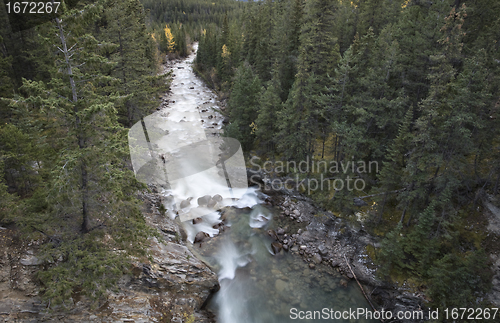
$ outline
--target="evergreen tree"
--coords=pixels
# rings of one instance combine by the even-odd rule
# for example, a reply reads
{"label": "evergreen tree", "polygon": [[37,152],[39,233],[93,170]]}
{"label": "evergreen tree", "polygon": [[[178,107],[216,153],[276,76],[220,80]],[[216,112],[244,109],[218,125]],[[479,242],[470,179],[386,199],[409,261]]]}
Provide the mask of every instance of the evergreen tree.
{"label": "evergreen tree", "polygon": [[[40,164],[50,174],[43,186],[36,191],[30,202],[33,207],[17,222],[26,228],[42,234],[49,242],[42,247],[42,258],[52,264],[38,274],[43,286],[43,294],[53,305],[69,298],[74,288],[81,287],[87,296],[96,299],[103,295],[124,270],[127,252],[141,249],[147,236],[144,223],[132,193],[138,188],[131,171],[127,169],[128,150],[126,144],[126,132],[117,121],[117,112],[114,106],[117,97],[108,94],[114,79],[101,73],[114,65],[101,55],[112,45],[99,41],[89,32],[102,7],[97,5],[69,11],[54,23],[42,28],[52,28],[49,39],[58,50],[50,82],[25,80],[21,90],[26,95],[18,98],[15,104],[18,112],[24,114],[36,132],[45,133],[53,131],[51,136],[46,139],[52,153],[46,154]],[[122,255],[109,251],[113,248],[126,251]]]}
{"label": "evergreen tree", "polygon": [[279,129],[276,121],[281,111],[282,103],[280,97],[279,98],[280,89],[278,72],[275,70],[273,77],[267,84],[267,88],[263,88],[260,96],[259,103],[258,117],[255,122],[256,128],[255,134],[260,143],[265,146],[267,151],[275,152],[275,144],[276,146],[275,134]]}
{"label": "evergreen tree", "polygon": [[303,0],[294,0],[281,3],[282,7],[277,15],[274,25],[273,39],[272,42],[276,47],[274,55],[275,59],[273,70],[277,71],[279,80],[280,90],[279,95],[283,103],[288,97],[291,88],[295,79],[297,72],[296,64],[298,59],[300,42],[299,38],[302,25],[303,9]]}
{"label": "evergreen tree", "polygon": [[298,160],[313,156],[316,136],[321,136],[323,140],[327,137],[329,118],[322,103],[321,97],[326,93],[329,77],[334,71],[335,66],[340,58],[338,45],[331,35],[333,24],[333,14],[331,2],[322,0],[315,0],[307,3],[305,19],[300,38],[300,53],[297,67],[298,71],[295,81],[287,101],[284,121],[281,132],[282,142],[281,148],[286,158]]}
{"label": "evergreen tree", "polygon": [[235,74],[234,84],[231,93],[231,97],[228,103],[228,111],[231,122],[225,129],[225,135],[231,137],[238,139],[242,145],[244,151],[248,151],[252,147],[255,137],[254,123],[257,118],[258,105],[259,101],[259,95],[261,91],[261,82],[258,76],[254,74],[250,66],[246,63],[239,67]]}
{"label": "evergreen tree", "polygon": [[[412,137],[411,136],[411,127],[414,112],[412,107],[407,112],[399,127],[398,134],[387,151],[388,155],[387,160],[383,162],[383,166],[380,173],[378,175],[379,185],[376,189],[376,191],[384,193],[381,205],[379,216],[382,217],[389,194],[393,193],[398,193],[402,190],[410,189],[405,184],[403,180],[404,176],[404,171],[406,167],[408,150],[410,147]],[[402,199],[403,209],[400,222],[401,224],[403,222],[405,215],[408,210],[408,206],[409,202],[403,198],[407,192],[398,195]],[[391,196],[396,196],[395,194]]]}
{"label": "evergreen tree", "polygon": [[[154,46],[151,39],[147,33],[144,21],[145,17],[142,6],[138,0],[130,0],[123,2],[109,1],[110,8],[105,11],[106,28],[102,31],[107,41],[119,46],[108,46],[106,54],[116,65],[112,67],[109,72],[110,76],[120,80],[119,90],[122,97],[122,101],[118,108],[121,115],[126,119],[121,121],[128,126],[132,126],[137,120],[146,115],[157,105],[157,95],[166,89],[164,76],[156,76],[158,69],[154,60]],[[172,52],[175,45],[171,30],[166,26],[165,32],[169,41],[168,45]],[[116,84],[110,84],[112,89]]]}

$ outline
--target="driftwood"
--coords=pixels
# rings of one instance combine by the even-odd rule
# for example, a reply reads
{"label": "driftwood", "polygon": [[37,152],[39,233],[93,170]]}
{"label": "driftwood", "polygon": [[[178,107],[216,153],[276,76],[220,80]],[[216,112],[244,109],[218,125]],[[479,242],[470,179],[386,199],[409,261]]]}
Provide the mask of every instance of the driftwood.
{"label": "driftwood", "polygon": [[[363,294],[370,305],[375,312],[379,312],[375,307],[368,296],[367,295],[352,269],[348,261],[347,260],[346,256],[344,253],[344,258],[347,265],[356,281],[360,288]],[[384,322],[384,321],[381,317],[379,321]]]}

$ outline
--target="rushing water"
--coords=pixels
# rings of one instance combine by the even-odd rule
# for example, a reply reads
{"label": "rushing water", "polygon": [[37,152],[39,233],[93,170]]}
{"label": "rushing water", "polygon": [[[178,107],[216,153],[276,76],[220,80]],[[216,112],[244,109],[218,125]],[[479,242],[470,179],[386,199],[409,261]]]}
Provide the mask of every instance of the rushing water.
{"label": "rushing water", "polygon": [[[193,242],[197,233],[203,231],[212,237],[208,242],[198,243],[193,246],[213,267],[218,273],[221,288],[208,306],[216,312],[219,323],[256,323],[291,322],[294,315],[300,311],[321,311],[325,309],[337,311],[347,311],[358,308],[370,308],[354,283],[340,284],[342,277],[328,265],[321,264],[312,269],[298,256],[284,251],[274,256],[270,247],[272,240],[265,232],[276,227],[288,227],[290,233],[295,233],[298,228],[275,216],[277,211],[263,204],[263,195],[254,188],[248,189],[234,189],[229,193],[220,195],[222,199],[218,204],[219,211],[209,212],[201,216],[202,221],[194,224],[192,220],[183,222],[189,241]],[[217,137],[221,129],[223,117],[218,111],[218,105],[215,95],[194,75],[191,66],[195,53],[185,60],[175,64],[172,68],[175,75],[171,87],[170,104],[156,114],[146,118],[146,126],[162,129],[169,134],[169,140],[157,141],[156,147],[161,150],[163,144],[169,147],[187,145],[211,137]],[[188,213],[198,209],[196,200],[188,202],[189,197],[200,196],[222,185],[214,183],[209,174],[194,180],[195,194],[181,185],[163,191],[171,217],[178,215],[180,210],[172,208],[175,202],[186,201]],[[229,228],[221,233],[216,228],[223,218]],[[353,321],[348,319],[335,321],[346,322]],[[306,322],[312,320],[296,320]]]}

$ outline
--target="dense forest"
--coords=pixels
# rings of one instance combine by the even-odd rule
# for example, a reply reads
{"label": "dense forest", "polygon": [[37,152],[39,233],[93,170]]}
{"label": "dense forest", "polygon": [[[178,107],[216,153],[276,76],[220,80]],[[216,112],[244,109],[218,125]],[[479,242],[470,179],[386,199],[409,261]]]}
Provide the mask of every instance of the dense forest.
{"label": "dense forest", "polygon": [[405,281],[425,293],[430,305],[442,307],[478,306],[491,281],[487,252],[496,247],[484,233],[483,201],[497,198],[500,190],[500,49],[500,3],[496,0],[306,0],[251,1],[161,0],[81,0],[72,9],[62,4],[60,17],[23,31],[12,31],[3,5],[0,11],[0,225],[18,227],[26,239],[41,241],[41,253],[45,266],[38,274],[44,298],[52,305],[65,302],[77,288],[93,299],[101,298],[127,268],[128,256],[145,257],[146,239],[154,233],[145,224],[136,193],[145,188],[133,178],[127,141],[127,129],[157,107],[159,95],[168,90],[168,75],[157,75],[166,55],[171,59],[188,55],[191,41],[200,41],[195,69],[226,103],[225,111],[229,120],[224,133],[239,140],[248,159],[256,155],[263,161],[347,163],[377,163],[377,171],[368,172],[353,166],[340,172],[291,169],[277,175],[331,183],[337,179],[358,179],[364,182],[363,190],[336,189],[305,191],[324,209],[354,221],[360,210],[366,213],[365,229],[382,238],[381,248],[368,251],[380,266],[383,279]]}
{"label": "dense forest", "polygon": [[[241,2],[233,0],[221,0],[217,1],[207,0],[178,0],[174,1],[166,0],[142,0],[144,7],[148,13],[147,17],[148,23],[159,43],[161,52],[176,54],[169,56],[174,57],[185,57],[188,53],[188,45],[193,41],[198,41],[205,27],[210,24],[215,25],[222,25],[225,18],[238,20],[242,8],[245,4]],[[170,32],[171,38],[167,36]]]}
{"label": "dense forest", "polygon": [[73,10],[62,4],[60,17],[27,30],[12,33],[4,5],[1,14],[0,46],[1,50],[0,127],[0,225],[16,225],[31,241],[41,241],[41,260],[48,265],[39,273],[43,296],[53,305],[66,301],[77,288],[97,300],[127,268],[128,255],[142,256],[149,232],[140,211],[140,204],[134,193],[143,186],[136,182],[131,168],[126,129],[157,106],[158,94],[167,90],[166,75],[158,76],[160,59],[157,44],[146,30],[144,6],[137,0],[123,1],[106,0],[102,1],[80,1]]}
{"label": "dense forest", "polygon": [[100,301],[129,267],[130,256],[146,258],[146,239],[156,234],[145,223],[141,210],[142,204],[136,193],[146,188],[135,179],[131,164],[127,136],[128,128],[158,108],[160,96],[169,90],[169,74],[159,75],[167,56],[171,59],[188,55],[188,43],[201,35],[203,24],[220,22],[242,4],[229,0],[214,3],[205,1],[147,1],[84,0],[63,2],[59,8],[59,15],[19,30],[4,6],[0,6],[0,226],[12,227],[22,232],[21,241],[37,241],[40,245],[40,262],[45,264],[38,274],[43,299],[51,306],[66,304],[76,290],[91,299]]}
{"label": "dense forest", "polygon": [[500,77],[500,2],[492,0],[443,0],[437,1],[413,0],[306,0],[248,2],[238,20],[224,19],[222,23],[208,25],[200,39],[196,69],[227,103],[226,111],[231,121],[225,128],[226,135],[239,139],[248,157],[259,156],[261,161],[305,161],[309,164],[325,162],[366,164],[376,162],[379,167],[378,172],[351,167],[339,172],[309,167],[307,173],[292,167],[277,175],[331,181],[335,179],[361,179],[366,184],[362,191],[343,188],[316,190],[307,193],[325,208],[343,217],[354,218],[359,206],[368,203],[366,229],[385,238],[380,249],[371,250],[385,278],[401,281],[405,280],[424,291],[431,305],[444,307],[473,305],[489,287],[490,275],[485,248],[495,248],[484,231],[481,201],[498,195],[500,187],[499,95]]}

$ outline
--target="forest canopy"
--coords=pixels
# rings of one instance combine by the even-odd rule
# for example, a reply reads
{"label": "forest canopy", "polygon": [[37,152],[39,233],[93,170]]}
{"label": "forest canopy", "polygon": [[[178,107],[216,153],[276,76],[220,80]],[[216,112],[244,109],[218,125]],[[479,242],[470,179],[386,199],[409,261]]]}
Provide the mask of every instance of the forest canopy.
{"label": "forest canopy", "polygon": [[81,1],[73,9],[62,3],[60,16],[33,28],[17,32],[11,31],[5,7],[1,5],[0,54],[0,117],[2,121],[0,127],[0,224],[16,227],[28,238],[40,242],[40,262],[44,264],[44,269],[38,272],[42,296],[53,306],[67,301],[76,289],[92,299],[97,300],[104,296],[117,280],[129,267],[130,256],[144,256],[144,244],[150,233],[141,214],[137,192],[145,188],[136,181],[131,168],[127,140],[127,128],[157,107],[159,94],[168,90],[166,75],[158,75],[160,60],[158,45],[146,28],[146,14],[141,3],[136,0],[119,1],[111,0]]}
{"label": "forest canopy", "polygon": [[483,228],[482,201],[498,197],[500,176],[499,97],[500,53],[500,2],[491,0],[472,1],[370,0],[343,1],[339,0],[268,0],[247,3],[238,21],[230,19],[209,26],[200,38],[196,67],[205,80],[227,101],[226,112],[231,121],[225,128],[226,135],[239,139],[249,158],[257,156],[262,162],[269,161],[320,163],[375,162],[381,167],[379,172],[365,173],[354,167],[342,172],[302,172],[298,169],[289,169],[286,176],[313,181],[358,179],[364,181],[363,191],[340,189],[304,191],[327,210],[351,219],[368,200],[366,230],[385,237],[381,247],[372,254],[382,267],[383,276],[396,280],[408,280],[423,288],[433,306],[469,306],[489,288],[490,274],[484,249],[489,243]]}
{"label": "forest canopy", "polygon": [[163,61],[189,55],[192,41],[200,42],[194,68],[223,101],[228,122],[224,134],[239,140],[249,160],[257,155],[261,161],[334,164],[377,165],[377,171],[367,172],[348,166],[345,171],[301,171],[293,166],[278,175],[310,180],[363,180],[363,191],[346,188],[305,192],[326,210],[354,221],[361,208],[367,215],[364,229],[381,238],[381,247],[370,253],[380,266],[383,279],[411,282],[425,293],[431,306],[458,307],[475,306],[489,288],[491,277],[487,254],[493,247],[484,232],[483,201],[498,199],[500,184],[500,3],[496,0],[284,0],[244,1],[222,0],[80,0],[73,8],[62,4],[60,17],[22,31],[12,31],[3,5],[0,10],[0,225],[14,225],[30,238],[42,240],[42,257],[46,265],[39,275],[43,296],[54,305],[68,299],[73,289],[82,288],[89,297],[99,300],[127,268],[127,258],[144,256],[147,237],[151,235],[142,216],[137,192],[145,189],[132,175],[126,135],[127,129],[157,107],[159,96],[168,90],[168,75],[159,75]]}

